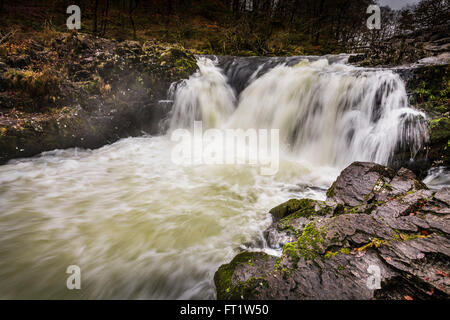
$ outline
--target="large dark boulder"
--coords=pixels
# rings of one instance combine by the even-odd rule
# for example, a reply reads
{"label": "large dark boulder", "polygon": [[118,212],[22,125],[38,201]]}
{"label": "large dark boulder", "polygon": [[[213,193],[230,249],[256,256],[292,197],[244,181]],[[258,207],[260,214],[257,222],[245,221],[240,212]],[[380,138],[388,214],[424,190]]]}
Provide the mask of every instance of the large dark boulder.
{"label": "large dark boulder", "polygon": [[[281,248],[281,256],[277,257],[261,253],[241,253],[229,264],[221,266],[215,276],[218,299],[448,299],[450,295],[450,223],[450,190],[445,188],[438,191],[431,191],[409,170],[403,168],[397,171],[374,163],[355,162],[344,170],[329,190],[326,202],[305,199],[299,200],[294,199],[271,210],[275,220],[266,232],[268,243],[274,249]],[[376,279],[379,275],[379,287]]]}

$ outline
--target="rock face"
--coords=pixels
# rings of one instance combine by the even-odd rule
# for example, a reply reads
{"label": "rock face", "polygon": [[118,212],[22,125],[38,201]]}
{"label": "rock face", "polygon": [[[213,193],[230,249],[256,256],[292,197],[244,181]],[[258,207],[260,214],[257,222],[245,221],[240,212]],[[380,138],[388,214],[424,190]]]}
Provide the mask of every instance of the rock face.
{"label": "rock face", "polygon": [[271,210],[274,222],[266,232],[267,241],[272,248],[283,248],[280,258],[259,252],[245,252],[238,255],[229,263],[220,267],[214,277],[218,299],[448,299],[450,295],[450,190],[431,191],[408,169],[393,170],[378,164],[355,162],[344,170],[327,192],[327,200],[323,202],[307,199],[289,201]]}
{"label": "rock face", "polygon": [[365,53],[357,55],[351,57],[350,62],[354,62],[364,66],[390,66],[401,65],[409,63],[414,63],[422,59],[427,60],[433,63],[446,64],[450,62],[448,53],[450,46],[450,40],[448,33],[449,24],[445,23],[439,26],[434,26],[428,30],[417,30],[413,33],[396,35],[389,40],[381,41],[367,48]]}
{"label": "rock face", "polygon": [[414,69],[413,75],[407,83],[407,89],[411,94],[411,102],[415,107],[424,111],[428,115],[429,139],[423,151],[419,153],[417,158],[425,158],[430,166],[450,166],[450,150],[449,146],[450,136],[450,89],[449,85],[450,77],[450,64],[444,65],[424,66]]}
{"label": "rock face", "polygon": [[186,78],[197,69],[195,57],[183,48],[150,42],[124,41],[120,42],[76,33],[66,34],[56,33],[50,42],[30,40],[11,39],[11,50],[0,50],[0,164],[12,158],[32,156],[43,151],[73,147],[96,148],[124,137],[141,135],[143,131],[152,134],[159,133],[158,123],[170,109],[170,105],[158,101],[167,99],[167,92],[172,82]]}
{"label": "rock face", "polygon": [[423,65],[412,68],[398,68],[396,70],[405,82],[411,106],[426,113],[427,117],[428,135],[424,146],[414,156],[414,161],[410,161],[412,156],[409,150],[404,149],[400,147],[388,165],[395,168],[406,167],[414,171],[419,177],[424,178],[431,167],[450,166],[450,150],[449,146],[450,136],[450,93],[449,80],[450,68],[449,64],[442,64],[440,65]]}

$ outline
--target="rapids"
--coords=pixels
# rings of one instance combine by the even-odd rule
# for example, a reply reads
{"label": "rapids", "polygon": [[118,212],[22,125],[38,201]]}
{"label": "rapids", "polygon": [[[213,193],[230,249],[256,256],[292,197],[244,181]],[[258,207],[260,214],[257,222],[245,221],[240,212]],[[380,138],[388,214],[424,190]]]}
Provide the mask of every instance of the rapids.
{"label": "rapids", "polygon": [[[248,247],[278,254],[266,246],[262,233],[271,223],[269,209],[293,197],[325,200],[325,191],[345,166],[355,160],[372,161],[387,164],[399,148],[408,149],[412,158],[427,137],[423,120],[425,115],[409,106],[404,84],[398,75],[389,70],[366,70],[346,65],[341,57],[288,60],[271,60],[236,69],[236,62],[222,69],[216,60],[203,57],[198,60],[199,71],[175,87],[170,98],[174,99],[172,110],[167,118],[162,120],[167,130],[165,134],[124,139],[96,150],[70,149],[47,152],[33,158],[14,160],[0,167],[0,298],[62,299],[69,298],[102,299],[215,299],[213,276],[218,267],[232,258],[240,248]],[[175,165],[171,158],[171,133],[178,128],[191,128],[194,120],[202,120],[205,127],[222,130],[231,128],[280,129],[280,166],[276,175],[260,176],[257,166],[247,165]],[[70,264],[81,267],[81,290],[66,289],[66,269]],[[245,68],[245,77],[235,76]]]}

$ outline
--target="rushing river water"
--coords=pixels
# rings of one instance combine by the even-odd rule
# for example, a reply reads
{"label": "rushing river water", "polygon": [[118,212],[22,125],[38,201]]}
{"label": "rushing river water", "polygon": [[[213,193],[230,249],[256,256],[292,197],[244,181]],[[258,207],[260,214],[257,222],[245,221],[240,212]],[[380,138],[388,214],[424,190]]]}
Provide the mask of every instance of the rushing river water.
{"label": "rushing river water", "polygon": [[[210,299],[215,297],[213,274],[221,264],[229,261],[239,249],[247,246],[266,251],[262,231],[271,224],[270,208],[293,197],[325,198],[325,190],[345,166],[357,159],[387,163],[398,146],[407,146],[413,156],[426,137],[422,122],[423,114],[410,108],[402,80],[390,71],[367,71],[322,59],[311,63],[306,61],[294,65],[275,65],[265,71],[262,65],[252,72],[242,93],[232,87],[225,73],[209,60],[200,60],[200,72],[178,86],[172,113],[167,121],[168,134],[156,137],[128,138],[96,150],[55,150],[30,159],[14,160],[0,168],[0,298],[180,299]],[[281,149],[279,170],[275,176],[263,176],[254,165],[175,165],[170,156],[174,143],[169,134],[178,127],[190,127],[194,120],[203,120],[206,127],[225,128],[280,128]],[[66,285],[68,265],[78,265],[81,269],[81,290],[67,290]]]}

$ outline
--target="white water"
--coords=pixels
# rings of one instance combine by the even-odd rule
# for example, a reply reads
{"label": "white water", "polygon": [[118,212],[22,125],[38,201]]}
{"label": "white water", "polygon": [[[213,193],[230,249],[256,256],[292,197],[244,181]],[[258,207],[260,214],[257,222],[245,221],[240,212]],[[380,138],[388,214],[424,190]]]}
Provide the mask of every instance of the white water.
{"label": "white water", "polygon": [[[279,127],[286,143],[280,162],[280,171],[274,176],[261,176],[257,167],[244,165],[208,166],[201,165],[179,166],[172,163],[170,156],[173,145],[168,136],[129,138],[93,151],[72,149],[45,153],[39,157],[14,161],[0,167],[0,298],[62,298],[121,299],[126,298],[159,299],[170,298],[201,299],[214,298],[213,274],[220,264],[228,262],[242,245],[262,239],[262,232],[271,222],[268,209],[292,197],[324,198],[324,192],[348,161],[376,159],[383,163],[387,161],[395,143],[409,139],[418,144],[421,138],[406,130],[399,114],[417,115],[417,111],[407,108],[403,87],[398,78],[388,71],[366,75],[353,68],[341,65],[329,66],[322,61],[291,68],[280,66],[256,80],[243,92],[237,109],[234,95],[221,71],[206,60],[201,63],[200,72],[192,77],[179,88],[170,125],[172,129],[191,126],[191,121],[202,119],[211,127]],[[376,89],[383,82],[398,87],[383,91],[381,117],[373,123],[365,113],[373,110],[373,99]],[[82,276],[81,291],[66,290],[66,268],[70,265],[80,265]],[[347,140],[348,130],[355,130],[354,139]]]}
{"label": "white water", "polygon": [[400,144],[409,145],[412,159],[426,139],[425,123],[419,120],[425,118],[424,114],[409,107],[406,91],[403,83],[398,75],[390,71],[382,71],[364,70],[338,63],[330,65],[325,58],[311,63],[305,60],[293,67],[279,65],[251,83],[241,94],[236,110],[230,117],[230,106],[234,104],[235,99],[220,70],[214,67],[210,60],[200,60],[200,73],[191,77],[179,91],[170,128],[187,127],[195,120],[204,120],[207,126],[253,129],[280,129],[281,140],[297,158],[301,158],[311,163],[343,168],[354,161],[371,161],[386,165]]}
{"label": "white water", "polygon": [[175,100],[173,108],[173,113],[170,120],[170,129],[183,128],[190,128],[195,120],[203,120],[203,128],[212,128],[221,126],[229,117],[234,112],[235,96],[233,91],[227,84],[227,78],[214,65],[210,59],[200,58],[198,65],[200,70],[182,84],[175,94]]}
{"label": "white water", "polygon": [[440,189],[444,187],[449,188],[450,188],[450,171],[448,168],[444,167],[437,167],[429,170],[428,174],[423,181],[430,189]]}

